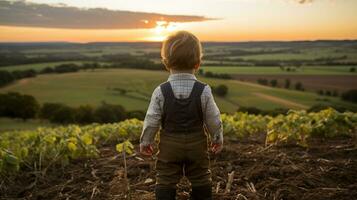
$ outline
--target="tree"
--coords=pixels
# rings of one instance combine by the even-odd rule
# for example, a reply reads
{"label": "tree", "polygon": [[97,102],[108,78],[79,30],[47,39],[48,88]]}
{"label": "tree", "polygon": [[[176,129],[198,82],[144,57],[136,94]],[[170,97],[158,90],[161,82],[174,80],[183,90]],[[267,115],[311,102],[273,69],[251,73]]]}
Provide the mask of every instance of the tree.
{"label": "tree", "polygon": [[285,86],[283,86],[287,89],[289,89],[291,84],[290,79],[285,79]]}
{"label": "tree", "polygon": [[353,90],[349,90],[343,93],[342,94],[341,96],[342,100],[349,101],[356,103],[357,103],[357,89],[351,89]]}
{"label": "tree", "polygon": [[103,102],[102,105],[97,108],[94,112],[96,122],[105,123],[111,123],[121,121],[125,119],[126,119],[126,114],[125,110],[122,106],[118,105],[106,104],[108,103]]}
{"label": "tree", "polygon": [[260,84],[263,85],[268,85],[268,80],[260,78],[256,81]]}
{"label": "tree", "polygon": [[46,103],[41,107],[40,117],[44,119],[48,119],[50,121],[54,123],[58,123],[62,124],[73,123],[75,122],[75,117],[76,111],[75,109],[63,104],[57,103]]}
{"label": "tree", "polygon": [[14,118],[20,118],[24,120],[26,120],[30,118],[34,118],[38,114],[40,107],[38,102],[37,102],[35,98],[29,95],[23,95],[19,93],[15,92],[10,92],[6,94],[0,94],[0,115],[3,116]]}
{"label": "tree", "polygon": [[75,72],[79,71],[79,66],[77,64],[71,63],[67,63],[69,64],[62,64],[54,67],[54,71],[57,73],[64,73]]}
{"label": "tree", "polygon": [[128,119],[133,118],[139,119],[140,120],[144,120],[146,113],[142,111],[131,111],[127,112],[127,117]]}
{"label": "tree", "polygon": [[55,72],[53,68],[51,67],[47,67],[43,68],[40,72],[41,74],[45,74],[54,73]]}
{"label": "tree", "polygon": [[58,110],[64,106],[65,106],[65,105],[58,103],[44,103],[41,108],[39,115],[39,117],[43,119],[47,119],[51,120],[52,116],[53,117],[57,110]]}
{"label": "tree", "polygon": [[356,71],[355,67],[351,67],[349,71],[351,72],[355,72]]}
{"label": "tree", "polygon": [[324,91],[322,90],[318,90],[317,93],[322,96],[324,95]]}
{"label": "tree", "polygon": [[218,85],[218,86],[213,88],[213,92],[217,95],[221,97],[223,97],[227,95],[228,91],[228,87],[226,85],[220,84],[222,85]]}
{"label": "tree", "polygon": [[40,106],[36,99],[32,96],[28,95],[22,95],[22,98],[21,103],[17,109],[19,109],[19,117],[25,121],[26,120],[30,118],[35,118],[38,113],[40,109]]}
{"label": "tree", "polygon": [[8,72],[9,71],[0,70],[0,87],[3,86],[4,86],[14,81],[15,79],[15,78],[12,73]]}
{"label": "tree", "polygon": [[332,92],[332,96],[337,97],[339,95],[337,90],[335,90]]}
{"label": "tree", "polygon": [[15,79],[19,79],[28,78],[35,77],[37,76],[37,72],[36,71],[32,69],[27,69],[29,70],[16,70],[12,72],[13,75]]}
{"label": "tree", "polygon": [[276,87],[278,83],[279,82],[275,79],[271,79],[273,80],[270,80],[270,83],[272,87]]}
{"label": "tree", "polygon": [[88,105],[82,105],[77,108],[75,114],[75,121],[76,123],[85,124],[91,123],[95,122],[94,109],[92,106]]}
{"label": "tree", "polygon": [[303,91],[304,90],[303,86],[301,82],[297,82],[295,85],[295,89],[298,90]]}
{"label": "tree", "polygon": [[76,111],[75,109],[68,106],[64,105],[54,112],[54,114],[50,119],[51,123],[52,122],[63,124],[75,123],[75,119]]}
{"label": "tree", "polygon": [[209,78],[213,77],[214,75],[212,72],[208,71],[209,72],[205,72],[205,76]]}

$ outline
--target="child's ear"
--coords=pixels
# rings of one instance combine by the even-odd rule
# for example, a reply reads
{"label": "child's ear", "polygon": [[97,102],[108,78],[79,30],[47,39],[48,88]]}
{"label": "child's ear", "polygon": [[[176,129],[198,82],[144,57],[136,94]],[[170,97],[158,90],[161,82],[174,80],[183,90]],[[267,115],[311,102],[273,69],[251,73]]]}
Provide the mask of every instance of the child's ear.
{"label": "child's ear", "polygon": [[194,67],[195,70],[197,71],[199,69],[200,65],[200,63],[197,63]]}
{"label": "child's ear", "polygon": [[165,59],[163,59],[161,60],[164,65],[166,70],[169,71],[170,71],[170,70],[167,64],[167,60]]}

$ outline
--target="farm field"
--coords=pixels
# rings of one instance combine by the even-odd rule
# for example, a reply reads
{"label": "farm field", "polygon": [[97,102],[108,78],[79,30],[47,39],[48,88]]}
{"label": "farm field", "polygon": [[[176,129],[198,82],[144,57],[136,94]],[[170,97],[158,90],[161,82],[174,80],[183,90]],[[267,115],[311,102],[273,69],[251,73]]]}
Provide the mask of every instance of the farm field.
{"label": "farm field", "polygon": [[36,71],[39,71],[47,67],[51,67],[63,64],[73,63],[76,64],[81,64],[86,62],[80,61],[64,61],[62,62],[52,62],[44,63],[28,64],[18,65],[6,66],[0,67],[0,70],[12,71],[19,70],[28,70],[32,69]]}
{"label": "farm field", "polygon": [[[123,105],[128,110],[146,110],[148,105],[151,94],[156,86],[167,79],[168,73],[163,71],[140,70],[128,69],[98,69],[94,71],[83,71],[75,73],[43,75],[40,75],[34,78],[23,79],[15,83],[0,89],[1,93],[13,91],[32,95],[42,103],[47,102],[58,102],[73,106],[77,106],[86,104],[97,105],[103,101],[110,103]],[[200,77],[200,80],[206,82],[212,86],[223,84],[227,85],[229,89],[228,95],[224,98],[216,97],[217,103],[222,111],[231,113],[237,110],[238,106],[253,106],[264,110],[278,108],[288,108],[305,109],[316,104],[326,103],[342,105],[347,107],[356,108],[356,105],[342,101],[335,97],[330,97],[329,102],[319,101],[319,97],[316,93],[303,92],[267,87],[252,83],[233,80],[211,79]],[[121,94],[117,89],[127,89],[127,94]]]}
{"label": "farm field", "polygon": [[15,130],[28,130],[35,129],[39,127],[50,127],[55,125],[48,123],[50,122],[45,122],[35,119],[37,120],[32,119],[25,121],[24,121],[20,119],[14,119],[1,117],[0,120],[0,131]]}
{"label": "farm field", "polygon": [[[291,111],[285,116],[274,117],[239,113],[232,115],[222,115],[225,137],[224,151],[217,155],[209,154],[213,180],[212,189],[215,199],[232,200],[243,196],[249,199],[300,199],[304,200],[315,199],[353,199],[356,194],[356,175],[355,170],[357,166],[356,132],[356,113],[347,112],[340,113],[332,109],[328,109],[315,113],[307,113],[303,111]],[[149,200],[154,198],[155,176],[155,156],[149,157],[138,154],[138,140],[144,122],[134,119],[121,122],[110,124],[92,124],[85,126],[70,125],[53,128],[43,128],[32,131],[11,131],[0,134],[1,160],[0,176],[5,177],[0,187],[0,198],[62,199],[63,197],[77,199],[123,199],[130,193],[132,199]],[[189,184],[184,177],[178,186],[178,200],[188,200]],[[229,187],[229,172],[233,179]],[[123,154],[123,144],[126,144],[126,149]],[[309,123],[312,118],[316,123]],[[125,188],[130,184],[130,191]],[[154,150],[158,150],[155,143]]]}
{"label": "farm field", "polygon": [[[320,200],[330,199],[339,200],[354,199],[357,194],[356,176],[357,160],[356,151],[353,147],[353,141],[346,139],[325,141],[318,141],[310,148],[305,148],[294,146],[287,146],[266,148],[261,141],[253,140],[226,141],[225,149],[220,155],[211,157],[211,164],[213,175],[213,198],[219,200],[234,200],[240,194],[250,199],[274,199],[309,200],[313,199]],[[100,147],[100,156],[95,159],[73,162],[61,169],[49,170],[45,179],[40,179],[35,188],[27,188],[33,178],[24,173],[20,179],[8,188],[6,196],[31,196],[31,198],[58,199],[65,197],[75,199],[92,199],[96,200],[109,199],[125,199],[124,173],[123,162],[112,146]],[[155,176],[153,169],[154,161],[150,158],[135,155],[129,157],[127,161],[128,170],[128,176],[131,185],[132,199],[137,200],[154,200]],[[186,179],[182,179],[179,185],[178,200],[187,200],[188,184]],[[229,193],[224,193],[228,175],[231,171],[235,172],[235,180]],[[248,186],[251,182],[257,192],[253,192]],[[218,181],[220,186],[216,192]]]}
{"label": "farm field", "polygon": [[[356,41],[316,41],[306,42],[303,41],[299,42],[232,42],[234,43],[206,42],[203,43],[203,49],[204,53],[203,62],[208,64],[217,63],[224,66],[224,63],[237,66],[296,66],[297,63],[300,66],[333,66],[333,64],[340,66],[354,66],[357,61]],[[69,59],[73,60],[77,58],[81,60],[96,61],[106,59],[105,56],[122,55],[126,55],[149,59],[156,62],[160,61],[160,50],[161,44],[157,42],[119,43],[109,43],[88,43],[84,44],[74,43],[51,43],[40,45],[36,44],[18,45],[0,44],[0,55],[3,54],[7,56],[13,57],[13,61],[16,63],[18,59],[24,56],[29,59],[34,59],[38,62],[45,57],[48,61],[54,58]],[[0,61],[0,66],[3,66]]]}
{"label": "farm field", "polygon": [[274,79],[278,81],[278,86],[283,88],[285,83],[286,79],[289,79],[291,83],[290,87],[293,88],[295,83],[299,82],[302,83],[305,90],[313,92],[317,92],[321,90],[328,90],[332,92],[336,91],[340,93],[344,91],[357,88],[357,75],[261,75],[237,74],[232,76],[235,79],[243,81],[247,81],[255,83],[262,78],[269,80],[273,80]]}
{"label": "farm field", "polygon": [[269,81],[274,79],[278,81],[277,87],[284,87],[286,79],[290,79],[290,87],[293,88],[295,83],[299,82],[303,84],[304,89],[315,93],[322,90],[328,90],[332,92],[336,92],[340,94],[344,91],[357,88],[357,72],[349,72],[352,67],[346,66],[312,66],[297,68],[293,68],[297,71],[284,71],[279,67],[257,67],[247,66],[243,67],[225,66],[210,66],[208,67],[203,67],[204,72],[223,73],[231,75],[235,80],[246,81],[256,83],[260,79],[265,79]]}
{"label": "farm field", "polygon": [[207,66],[202,68],[205,72],[222,73],[237,75],[247,74],[252,75],[252,74],[257,75],[352,75],[357,77],[357,72],[350,72],[350,66],[307,66],[299,68],[296,68],[296,71],[283,71],[280,67],[268,66],[265,67],[261,66]]}
{"label": "farm field", "polygon": [[242,56],[238,57],[241,58],[249,60],[300,60],[298,59],[307,60],[315,60],[325,56],[328,55],[332,57],[338,58],[339,57],[347,57],[344,59],[351,61],[356,61],[357,57],[354,51],[350,52],[346,51],[346,49],[341,49],[339,50],[331,48],[329,49],[316,49],[302,50],[297,53],[276,53],[272,54],[266,53],[267,54],[257,55]]}
{"label": "farm field", "polygon": [[[65,48],[67,47],[57,49],[49,48],[43,48],[27,50],[22,51],[26,54],[34,57],[43,55],[44,54],[63,53],[67,53],[80,54],[92,57],[101,56],[107,54],[127,54],[127,53],[135,55],[141,55],[145,53],[152,52],[159,52],[158,47],[154,48],[150,46],[153,44],[148,43],[140,45],[141,44],[135,45],[130,44],[132,43],[121,43],[121,44],[114,46],[101,46],[91,45],[83,47],[74,47]],[[157,47],[160,44],[156,44]]]}

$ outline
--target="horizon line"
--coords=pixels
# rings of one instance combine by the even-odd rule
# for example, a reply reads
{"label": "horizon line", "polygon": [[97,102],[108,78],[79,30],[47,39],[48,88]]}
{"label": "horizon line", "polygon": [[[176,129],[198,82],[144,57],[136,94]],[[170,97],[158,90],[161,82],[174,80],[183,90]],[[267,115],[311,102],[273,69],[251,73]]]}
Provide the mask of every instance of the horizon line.
{"label": "horizon line", "polygon": [[[347,38],[345,39],[315,39],[311,40],[307,39],[297,40],[246,40],[226,41],[218,41],[212,40],[200,41],[203,43],[240,43],[261,42],[308,42],[329,41],[357,41],[357,38],[349,39],[351,38]],[[0,44],[8,43],[12,44],[21,43],[63,43],[82,44],[101,43],[162,43],[162,41],[143,41],[139,40],[137,41],[92,41],[88,42],[68,41],[0,41]]]}

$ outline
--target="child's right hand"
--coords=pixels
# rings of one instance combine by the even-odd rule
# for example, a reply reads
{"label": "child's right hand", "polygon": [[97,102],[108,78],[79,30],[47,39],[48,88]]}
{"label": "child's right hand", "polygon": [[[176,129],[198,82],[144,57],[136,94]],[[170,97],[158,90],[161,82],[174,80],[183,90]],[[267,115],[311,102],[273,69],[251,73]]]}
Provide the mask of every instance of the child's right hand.
{"label": "child's right hand", "polygon": [[147,156],[152,156],[153,152],[153,148],[151,144],[147,145],[140,144],[140,153]]}
{"label": "child's right hand", "polygon": [[219,154],[217,153],[221,152],[222,148],[223,148],[223,144],[217,143],[212,143],[211,148],[212,153],[215,154]]}

